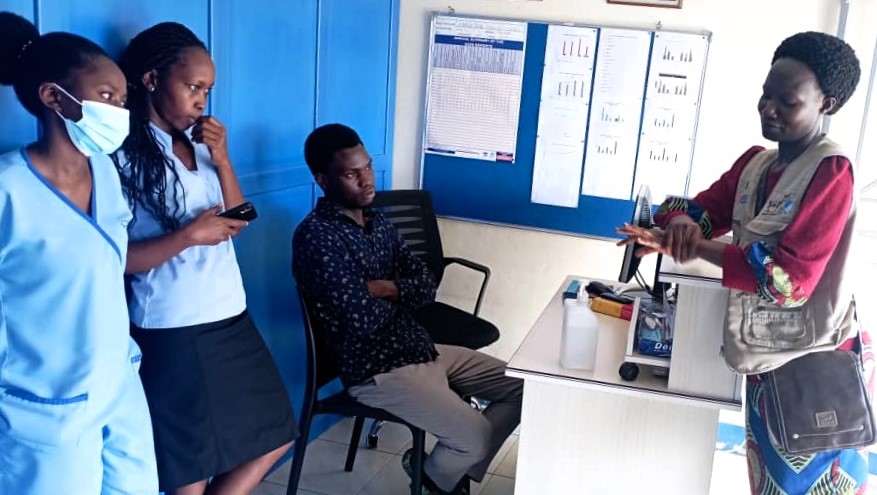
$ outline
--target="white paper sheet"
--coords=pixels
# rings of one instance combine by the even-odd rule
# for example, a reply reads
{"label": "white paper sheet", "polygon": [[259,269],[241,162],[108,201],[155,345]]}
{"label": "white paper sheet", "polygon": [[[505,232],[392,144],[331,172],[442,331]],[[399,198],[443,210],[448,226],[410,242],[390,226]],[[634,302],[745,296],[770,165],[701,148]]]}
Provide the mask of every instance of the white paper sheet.
{"label": "white paper sheet", "polygon": [[593,72],[597,30],[593,28],[550,25],[548,31],[537,132],[531,202],[568,207],[578,207],[585,138]]}
{"label": "white paper sheet", "polygon": [[435,27],[430,71],[425,152],[488,160],[513,162],[516,148],[527,24],[519,22],[440,16],[435,19]]}
{"label": "white paper sheet", "polygon": [[640,148],[636,164],[635,191],[643,184],[649,186],[654,201],[659,204],[667,195],[685,195],[689,175],[703,71],[705,67],[708,39],[705,35],[694,34],[657,32],[655,36],[648,82]]}
{"label": "white paper sheet", "polygon": [[629,200],[631,194],[642,110],[643,94],[652,34],[643,30],[601,29],[595,72],[595,80],[592,97],[581,194]]}

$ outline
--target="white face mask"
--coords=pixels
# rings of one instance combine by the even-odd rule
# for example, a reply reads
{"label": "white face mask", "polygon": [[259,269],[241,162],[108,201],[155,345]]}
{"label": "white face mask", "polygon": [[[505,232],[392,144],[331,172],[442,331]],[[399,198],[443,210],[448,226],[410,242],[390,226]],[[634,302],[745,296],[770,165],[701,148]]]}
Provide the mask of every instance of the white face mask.
{"label": "white face mask", "polygon": [[109,154],[117,150],[122,144],[130,132],[129,110],[105,103],[89,100],[79,101],[67,91],[58,85],[53,83],[55,87],[61,91],[82,107],[82,118],[75,122],[64,117],[59,111],[55,111],[64,121],[69,137],[76,148],[84,155],[88,157],[101,154]]}

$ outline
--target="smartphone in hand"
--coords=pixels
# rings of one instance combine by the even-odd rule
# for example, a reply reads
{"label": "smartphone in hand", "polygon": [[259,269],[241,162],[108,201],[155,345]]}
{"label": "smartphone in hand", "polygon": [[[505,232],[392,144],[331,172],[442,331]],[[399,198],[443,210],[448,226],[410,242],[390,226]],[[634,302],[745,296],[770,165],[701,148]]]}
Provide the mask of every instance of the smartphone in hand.
{"label": "smartphone in hand", "polygon": [[254,206],[251,202],[246,202],[219,213],[217,215],[227,218],[246,221],[251,221],[257,218],[258,215]]}

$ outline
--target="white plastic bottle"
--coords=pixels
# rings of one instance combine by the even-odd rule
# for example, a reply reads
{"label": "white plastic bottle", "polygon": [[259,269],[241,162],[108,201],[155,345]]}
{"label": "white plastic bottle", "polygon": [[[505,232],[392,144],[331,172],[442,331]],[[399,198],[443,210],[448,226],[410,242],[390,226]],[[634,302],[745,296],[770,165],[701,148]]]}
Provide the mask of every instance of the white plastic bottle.
{"label": "white plastic bottle", "polygon": [[561,341],[560,363],[563,368],[586,370],[593,370],[595,366],[598,336],[598,323],[596,317],[588,305],[587,300],[565,299],[563,325]]}

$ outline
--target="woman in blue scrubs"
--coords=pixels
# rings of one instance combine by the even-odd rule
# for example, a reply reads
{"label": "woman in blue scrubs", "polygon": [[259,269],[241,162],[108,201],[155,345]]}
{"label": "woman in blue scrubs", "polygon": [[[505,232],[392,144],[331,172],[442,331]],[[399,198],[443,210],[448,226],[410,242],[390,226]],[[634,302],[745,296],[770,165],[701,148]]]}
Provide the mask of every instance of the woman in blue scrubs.
{"label": "woman in blue scrubs", "polygon": [[0,495],[107,494],[157,494],[157,478],[147,404],[137,371],[141,353],[129,337],[123,282],[128,237],[126,227],[132,215],[120,190],[119,176],[107,155],[117,148],[128,133],[128,113],[123,107],[127,93],[125,76],[100,47],[81,37],[66,33],[40,34],[29,21],[5,11],[0,14],[0,84],[13,86],[21,105],[39,120],[41,132],[38,141],[0,156]]}
{"label": "woman in blue scrubs", "polygon": [[225,127],[214,117],[204,114],[216,70],[204,45],[188,28],[176,23],[161,23],[137,35],[123,53],[120,64],[130,83],[131,134],[115,157],[134,218],[129,228],[131,239],[127,267],[133,292],[129,305],[133,336],[143,350],[142,376],[152,416],[161,490],[177,494],[250,494],[298,434],[284,384],[266,346],[246,310],[246,299],[232,240],[248,224],[216,215],[221,211],[245,202],[227,151]]}

